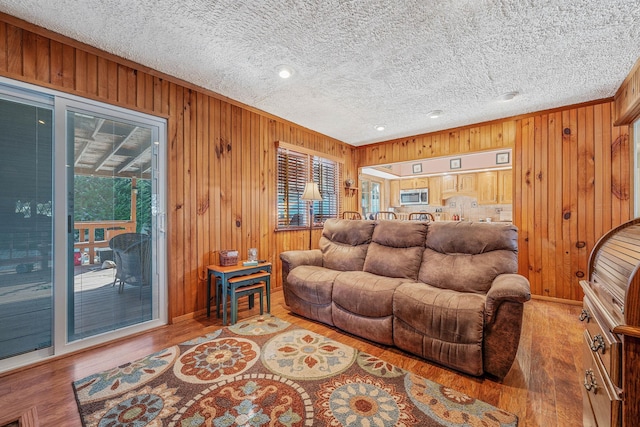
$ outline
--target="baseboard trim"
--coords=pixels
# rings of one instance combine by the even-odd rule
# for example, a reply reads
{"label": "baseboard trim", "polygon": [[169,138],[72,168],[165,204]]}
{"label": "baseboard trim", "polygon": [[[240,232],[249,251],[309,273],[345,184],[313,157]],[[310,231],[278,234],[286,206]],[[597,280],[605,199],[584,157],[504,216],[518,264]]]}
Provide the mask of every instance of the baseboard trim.
{"label": "baseboard trim", "polygon": [[582,306],[583,302],[582,301],[558,298],[538,295],[531,295],[532,299],[534,299],[551,302],[567,304],[571,305]]}

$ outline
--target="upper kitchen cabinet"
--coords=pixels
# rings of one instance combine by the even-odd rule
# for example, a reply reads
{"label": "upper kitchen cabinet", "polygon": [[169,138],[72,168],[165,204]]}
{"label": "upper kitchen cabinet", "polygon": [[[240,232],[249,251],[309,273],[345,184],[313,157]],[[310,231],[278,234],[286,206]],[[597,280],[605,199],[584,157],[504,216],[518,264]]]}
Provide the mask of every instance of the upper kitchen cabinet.
{"label": "upper kitchen cabinet", "polygon": [[414,188],[419,188],[421,189],[430,187],[429,186],[429,178],[427,177],[422,177],[420,178],[415,178],[415,183],[416,187]]}
{"label": "upper kitchen cabinet", "polygon": [[458,182],[458,175],[443,175],[441,181],[442,185],[441,187],[443,196],[445,195],[447,196],[457,192]]}
{"label": "upper kitchen cabinet", "polygon": [[401,187],[400,185],[402,181],[398,180],[389,180],[389,203],[391,207],[396,207],[401,206],[400,199],[400,191]]}
{"label": "upper kitchen cabinet", "polygon": [[429,184],[429,178],[425,177],[419,178],[413,178],[400,180],[400,190],[423,189],[428,188]]}
{"label": "upper kitchen cabinet", "polygon": [[509,204],[513,203],[513,173],[511,169],[509,170],[502,170],[498,171],[497,177],[498,181],[498,203],[503,204]]}
{"label": "upper kitchen cabinet", "polygon": [[442,176],[434,176],[429,178],[429,205],[434,206],[442,206]]}
{"label": "upper kitchen cabinet", "polygon": [[465,194],[474,195],[477,191],[477,173],[469,173],[467,174],[460,174],[458,177],[458,192]]}
{"label": "upper kitchen cabinet", "polygon": [[413,179],[404,179],[399,181],[399,189],[402,190],[408,190],[413,189],[415,188]]}
{"label": "upper kitchen cabinet", "polygon": [[498,179],[498,173],[495,171],[490,171],[486,172],[477,173],[477,196],[478,204],[496,204],[498,201],[498,187],[497,183]]}

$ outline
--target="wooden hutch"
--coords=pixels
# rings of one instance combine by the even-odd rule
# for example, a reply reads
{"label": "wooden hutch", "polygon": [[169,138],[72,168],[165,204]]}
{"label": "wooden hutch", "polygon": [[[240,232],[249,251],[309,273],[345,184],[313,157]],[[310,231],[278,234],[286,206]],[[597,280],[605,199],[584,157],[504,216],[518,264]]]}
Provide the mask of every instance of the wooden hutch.
{"label": "wooden hutch", "polygon": [[589,261],[589,279],[579,282],[585,294],[580,320],[585,323],[583,353],[584,372],[583,393],[584,407],[583,426],[617,426],[630,427],[640,425],[640,273],[640,218],[636,218],[611,230],[600,239],[592,251]]}

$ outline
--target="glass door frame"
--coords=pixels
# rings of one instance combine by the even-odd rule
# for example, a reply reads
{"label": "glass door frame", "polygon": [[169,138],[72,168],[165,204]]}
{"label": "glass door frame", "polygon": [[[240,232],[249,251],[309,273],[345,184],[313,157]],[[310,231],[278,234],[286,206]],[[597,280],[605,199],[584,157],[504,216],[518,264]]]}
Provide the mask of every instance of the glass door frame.
{"label": "glass door frame", "polygon": [[[2,92],[2,99],[13,102],[31,106],[50,109],[52,120],[55,121],[54,98],[52,95],[45,93],[39,93],[28,88],[16,85],[11,80],[0,78],[0,89]],[[19,360],[21,366],[35,362],[54,355],[54,339],[55,331],[53,325],[53,316],[52,314],[51,337],[51,345],[27,353],[23,353],[4,359],[0,359],[0,372],[4,371],[6,367],[12,368],[15,361]],[[51,225],[52,241],[53,243],[55,229],[53,222]],[[54,301],[53,289],[51,292],[51,303],[53,308]],[[55,129],[51,128],[52,140]],[[54,152],[53,141],[52,143],[52,149]],[[54,197],[52,187],[52,197]],[[54,185],[52,177],[52,186]]]}
{"label": "glass door frame", "polygon": [[[5,359],[0,361],[0,372],[13,369],[52,357],[73,352],[167,324],[168,320],[167,285],[167,269],[166,200],[168,192],[167,183],[167,119],[131,110],[10,79],[0,76],[0,85],[10,93],[14,88],[17,95],[25,91],[53,99],[54,140],[53,147],[53,258],[53,305],[54,309],[52,346],[47,348]],[[69,183],[69,173],[73,178],[73,163],[69,164],[68,158],[74,158],[67,143],[67,127],[66,114],[69,109],[73,111],[82,110],[104,114],[121,120],[141,122],[158,128],[158,140],[154,141],[152,159],[154,171],[152,178],[152,216],[154,220],[152,245],[154,256],[152,277],[158,291],[158,303],[152,320],[72,342],[68,342],[67,314],[69,313],[68,284],[73,271],[73,244],[69,252],[69,232],[73,233],[73,221],[69,207],[69,197],[73,197],[73,188]]]}

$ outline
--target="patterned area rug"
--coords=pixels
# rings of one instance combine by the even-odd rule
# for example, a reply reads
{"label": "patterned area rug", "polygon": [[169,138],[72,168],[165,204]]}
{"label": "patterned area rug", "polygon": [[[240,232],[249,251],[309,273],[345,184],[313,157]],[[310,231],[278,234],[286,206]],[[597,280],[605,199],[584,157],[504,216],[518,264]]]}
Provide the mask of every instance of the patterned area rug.
{"label": "patterned area rug", "polygon": [[86,377],[73,383],[83,423],[86,427],[155,426],[195,427],[200,426],[372,426],[517,426],[517,416],[396,367],[378,358],[268,315],[252,318],[193,340],[163,350],[131,363]]}

